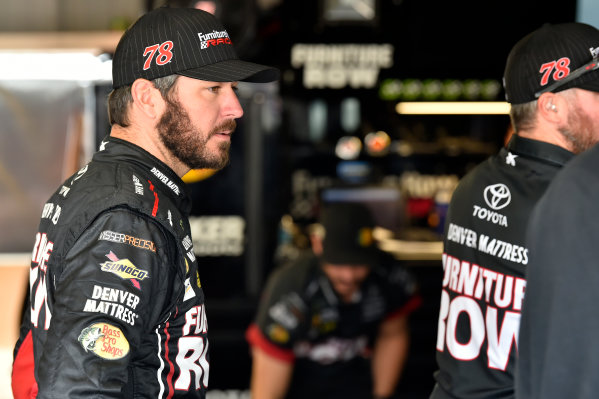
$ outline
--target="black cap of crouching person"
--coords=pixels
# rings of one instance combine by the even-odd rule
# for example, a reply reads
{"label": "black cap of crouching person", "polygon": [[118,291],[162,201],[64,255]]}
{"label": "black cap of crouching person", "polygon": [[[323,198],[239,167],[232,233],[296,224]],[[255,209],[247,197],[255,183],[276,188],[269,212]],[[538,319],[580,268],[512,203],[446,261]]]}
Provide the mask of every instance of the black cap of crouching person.
{"label": "black cap of crouching person", "polygon": [[320,256],[322,261],[329,264],[346,265],[368,265],[372,266],[381,260],[383,253],[379,248],[373,236],[373,231],[376,225],[372,214],[366,206],[358,203],[344,202],[327,204],[322,211],[319,222],[323,229],[324,238],[322,244],[322,252]]}

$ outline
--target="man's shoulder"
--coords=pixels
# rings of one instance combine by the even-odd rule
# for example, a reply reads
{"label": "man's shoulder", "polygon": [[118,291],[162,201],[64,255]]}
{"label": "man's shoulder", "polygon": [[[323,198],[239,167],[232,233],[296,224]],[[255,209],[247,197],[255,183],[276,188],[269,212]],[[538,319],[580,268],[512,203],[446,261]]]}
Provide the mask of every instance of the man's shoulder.
{"label": "man's shoulder", "polygon": [[[157,197],[157,191],[148,181],[147,177],[140,170],[125,163],[99,162],[92,160],[63,182],[43,206],[40,227],[45,231],[54,231],[62,237],[77,237],[95,220],[99,217],[115,210],[121,210],[118,217],[126,219],[128,214],[133,218],[145,217],[155,220],[160,224],[167,226],[170,220],[179,220],[180,216],[176,206],[169,206],[166,196]],[[157,215],[158,203],[161,209],[168,209],[168,215]]]}
{"label": "man's shoulder", "polygon": [[318,258],[310,251],[306,251],[299,254],[297,258],[282,264],[273,271],[279,278],[284,279],[304,280],[314,275],[315,271],[318,267]]}
{"label": "man's shoulder", "polygon": [[126,165],[114,163],[97,162],[91,161],[70,177],[66,179],[53,195],[50,200],[62,205],[67,210],[74,215],[78,213],[100,212],[105,209],[110,208],[122,203],[137,209],[143,202],[153,201],[153,193],[146,193],[148,188],[143,176],[137,176],[133,170]]}
{"label": "man's shoulder", "polygon": [[456,202],[468,201],[474,193],[480,193],[482,197],[498,191],[504,191],[513,197],[519,197],[535,201],[545,190],[549,183],[559,171],[558,167],[552,166],[548,168],[544,163],[533,158],[528,158],[523,163],[519,155],[513,154],[503,147],[498,153],[478,164],[461,178],[452,196]]}
{"label": "man's shoulder", "polygon": [[290,290],[298,291],[302,291],[307,284],[318,276],[318,259],[312,254],[308,252],[300,254],[298,258],[281,265],[274,269],[270,276],[271,284],[275,285],[279,287],[284,287]]}
{"label": "man's shoulder", "polygon": [[490,157],[476,165],[466,173],[464,175],[459,181],[454,192],[454,196],[463,193],[469,194],[473,189],[480,187],[484,188],[491,181],[495,180],[499,175],[497,172],[497,154],[496,156]]}

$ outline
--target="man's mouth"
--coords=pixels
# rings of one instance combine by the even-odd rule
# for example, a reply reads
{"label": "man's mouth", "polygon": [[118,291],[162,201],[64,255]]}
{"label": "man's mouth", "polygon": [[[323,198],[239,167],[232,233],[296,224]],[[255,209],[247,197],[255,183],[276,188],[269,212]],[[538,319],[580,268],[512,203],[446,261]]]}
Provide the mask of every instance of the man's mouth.
{"label": "man's mouth", "polygon": [[231,140],[230,134],[224,133],[216,133],[211,137],[213,137],[221,142],[230,142]]}

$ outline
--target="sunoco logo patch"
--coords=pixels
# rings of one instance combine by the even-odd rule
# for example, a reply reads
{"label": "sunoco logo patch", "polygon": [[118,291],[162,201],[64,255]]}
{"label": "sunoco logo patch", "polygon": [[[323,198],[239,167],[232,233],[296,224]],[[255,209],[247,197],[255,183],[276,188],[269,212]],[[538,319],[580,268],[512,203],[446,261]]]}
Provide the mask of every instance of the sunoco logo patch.
{"label": "sunoco logo patch", "polygon": [[122,331],[117,327],[107,323],[95,323],[83,329],[79,335],[78,340],[85,351],[94,353],[98,357],[109,360],[116,360],[125,357],[129,352],[129,344]]}
{"label": "sunoco logo patch", "polygon": [[144,270],[138,268],[127,259],[123,259],[116,262],[107,261],[101,264],[101,270],[113,273],[123,279],[131,279],[142,280],[148,277],[148,272]]}
{"label": "sunoco logo patch", "polygon": [[106,256],[111,260],[100,264],[102,271],[109,272],[123,279],[128,279],[136,288],[141,289],[140,282],[149,276],[148,271],[136,267],[132,262],[127,259],[119,259],[112,251]]}

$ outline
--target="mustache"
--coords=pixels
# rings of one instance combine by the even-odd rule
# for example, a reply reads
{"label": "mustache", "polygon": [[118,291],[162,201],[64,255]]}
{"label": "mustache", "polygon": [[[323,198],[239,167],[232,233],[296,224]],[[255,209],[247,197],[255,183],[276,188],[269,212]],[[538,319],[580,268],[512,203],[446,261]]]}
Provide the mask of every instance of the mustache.
{"label": "mustache", "polygon": [[211,133],[214,134],[218,132],[227,131],[233,132],[236,129],[237,125],[236,121],[233,119],[226,121],[219,125],[213,128]]}

